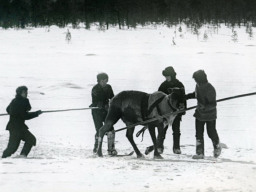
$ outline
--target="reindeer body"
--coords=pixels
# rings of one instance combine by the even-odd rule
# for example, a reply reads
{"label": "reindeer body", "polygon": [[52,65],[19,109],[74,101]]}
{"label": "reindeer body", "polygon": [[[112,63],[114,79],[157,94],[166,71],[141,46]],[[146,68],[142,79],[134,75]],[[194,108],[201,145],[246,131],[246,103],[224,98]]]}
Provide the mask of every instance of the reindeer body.
{"label": "reindeer body", "polygon": [[[115,96],[111,101],[107,117],[106,118],[104,126],[100,129],[99,134],[99,141],[98,156],[102,156],[102,149],[101,151],[102,144],[102,140],[105,133],[120,119],[128,126],[140,122],[172,112],[175,109],[171,106],[171,102],[177,104],[177,101],[171,97],[171,96],[161,92],[156,92],[152,94],[148,94],[144,92],[136,91],[123,91]],[[156,120],[147,124],[155,149],[156,149],[161,145],[163,136],[164,123],[172,123],[172,122],[176,115],[170,115],[168,118]],[[133,137],[134,127],[127,129],[126,135],[128,139],[132,145],[138,157],[142,157],[143,156],[139,150],[134,142]],[[155,158],[162,158],[158,152],[158,150],[155,150],[154,153]],[[155,131],[155,127],[159,128],[158,129],[158,139],[156,139]]]}

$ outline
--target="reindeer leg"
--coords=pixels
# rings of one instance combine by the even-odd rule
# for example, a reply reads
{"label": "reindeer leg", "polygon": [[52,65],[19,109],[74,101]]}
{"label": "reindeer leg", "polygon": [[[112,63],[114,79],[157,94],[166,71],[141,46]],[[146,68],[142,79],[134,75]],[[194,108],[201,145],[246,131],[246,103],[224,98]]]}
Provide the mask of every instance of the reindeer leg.
{"label": "reindeer leg", "polygon": [[164,148],[163,143],[165,138],[165,134],[167,129],[165,131],[164,126],[163,124],[160,124],[157,126],[158,130],[158,135],[156,143],[157,147],[157,151],[161,154],[163,153]]}
{"label": "reindeer leg", "polygon": [[[149,130],[151,137],[152,140],[154,145],[154,149],[157,149],[157,143],[155,131],[155,127],[153,126],[149,126]],[[159,154],[158,150],[154,150],[154,158],[159,159],[163,159],[161,155]]]}
{"label": "reindeer leg", "polygon": [[113,123],[108,121],[109,122],[107,122],[101,127],[99,131],[98,146],[97,154],[100,158],[101,157],[103,156],[102,151],[102,146],[103,138],[106,132],[110,131],[113,125]]}
{"label": "reindeer leg", "polygon": [[126,136],[133,147],[133,148],[137,155],[137,159],[138,158],[144,157],[143,156],[137,147],[137,146],[134,141],[133,136],[134,131],[135,127],[131,127],[133,128],[127,129]]}
{"label": "reindeer leg", "polygon": [[[158,146],[158,151],[161,155],[162,154],[164,149],[164,145],[163,145],[166,134],[168,128],[168,124],[164,129],[163,127],[163,131],[160,135],[159,133],[158,136],[157,140],[159,141]],[[153,151],[154,149],[154,145],[150,145],[152,146],[147,147],[145,151],[146,156],[147,155]],[[159,128],[158,130],[158,133],[161,132],[161,129],[159,132]],[[162,134],[162,138],[161,136]]]}
{"label": "reindeer leg", "polygon": [[153,151],[154,149],[154,145],[150,145],[152,146],[147,147],[145,151],[145,155],[147,155]]}

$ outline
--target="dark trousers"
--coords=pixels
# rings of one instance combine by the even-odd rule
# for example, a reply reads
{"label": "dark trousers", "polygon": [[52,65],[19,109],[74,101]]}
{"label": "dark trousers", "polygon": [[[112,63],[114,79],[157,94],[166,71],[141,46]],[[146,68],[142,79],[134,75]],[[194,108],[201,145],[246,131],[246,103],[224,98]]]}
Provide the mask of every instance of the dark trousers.
{"label": "dark trousers", "polygon": [[[99,131],[100,129],[103,125],[107,115],[108,111],[104,109],[94,109],[96,110],[92,110],[92,114],[95,127],[96,131],[95,138],[94,148],[93,151],[96,152],[98,147],[98,143]],[[113,126],[110,131],[113,131],[114,130]]]}
{"label": "dark trousers", "polygon": [[[178,149],[180,148],[180,137],[181,133],[180,132],[180,128],[181,116],[176,116],[174,120],[172,125],[173,143],[173,148]],[[164,129],[163,140],[163,142],[166,136],[166,133],[168,128],[168,124]]]}
{"label": "dark trousers", "polygon": [[[105,119],[107,115],[107,110],[103,109],[94,109],[93,111],[92,109],[92,114],[95,127],[96,131],[95,137],[98,137],[99,135],[99,129],[103,126]],[[114,130],[113,126],[111,130],[111,131]]]}
{"label": "dark trousers", "polygon": [[27,156],[29,153],[32,147],[36,145],[36,139],[35,137],[29,130],[25,129],[23,130],[9,130],[10,135],[9,137],[9,141],[7,147],[4,151],[2,157],[3,158],[9,157],[10,156],[16,152],[20,144],[20,143],[22,139],[25,143],[21,152],[21,155],[23,155]]}
{"label": "dark trousers", "polygon": [[196,125],[196,138],[197,142],[196,147],[196,154],[200,155],[201,154],[205,155],[204,154],[204,127],[206,123],[206,127],[207,133],[209,137],[212,141],[214,149],[216,149],[218,144],[219,144],[219,139],[218,134],[216,128],[216,120],[210,121],[199,121],[197,118],[195,123]]}

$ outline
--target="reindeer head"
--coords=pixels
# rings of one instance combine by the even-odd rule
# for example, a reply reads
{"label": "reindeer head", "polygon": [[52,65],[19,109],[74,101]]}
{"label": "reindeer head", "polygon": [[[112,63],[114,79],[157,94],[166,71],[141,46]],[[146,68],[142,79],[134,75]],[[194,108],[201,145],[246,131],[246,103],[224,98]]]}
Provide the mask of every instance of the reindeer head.
{"label": "reindeer head", "polygon": [[171,106],[175,109],[181,110],[185,109],[186,105],[185,91],[184,88],[178,88],[174,87],[176,88],[169,88],[168,91],[169,92],[168,99]]}

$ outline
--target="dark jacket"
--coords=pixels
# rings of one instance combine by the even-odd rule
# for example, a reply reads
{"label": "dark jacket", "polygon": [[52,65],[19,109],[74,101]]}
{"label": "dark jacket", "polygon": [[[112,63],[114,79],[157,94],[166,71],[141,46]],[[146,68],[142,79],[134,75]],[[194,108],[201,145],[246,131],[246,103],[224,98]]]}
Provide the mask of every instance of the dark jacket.
{"label": "dark jacket", "polygon": [[[184,88],[184,92],[185,91],[185,87],[184,86],[179,80],[175,78],[176,79],[174,79],[170,81],[164,81],[160,86],[158,90],[159,91],[160,91],[168,95],[169,94],[168,89],[171,88]],[[185,113],[184,111],[183,113],[179,113],[178,116],[184,115]],[[186,104],[185,102],[185,106],[186,108]]]}
{"label": "dark jacket", "polygon": [[7,112],[10,116],[10,118],[6,128],[7,130],[24,129],[28,129],[28,128],[25,124],[25,120],[28,120],[33,118],[38,117],[38,112],[27,112],[31,110],[31,106],[28,99],[18,95],[14,98],[8,106],[6,110]]}
{"label": "dark jacket", "polygon": [[103,88],[100,84],[96,84],[92,89],[91,93],[92,99],[92,104],[89,106],[94,107],[104,108],[109,105],[109,100],[113,98],[114,96],[114,94],[111,85],[108,84],[104,87]]}
{"label": "dark jacket", "polygon": [[198,99],[197,100],[197,108],[194,115],[195,118],[201,121],[209,121],[216,120],[217,118],[217,110],[216,105],[217,107],[216,96],[216,92],[214,87],[209,83],[207,83],[200,85],[201,86],[196,85],[195,92],[187,95],[187,99],[194,98]]}
{"label": "dark jacket", "polygon": [[158,90],[159,91],[163,92],[168,95],[169,94],[168,89],[169,88],[173,88],[177,87],[179,88],[183,88],[185,89],[183,84],[177,79],[175,79],[171,81],[164,81],[160,86]]}

